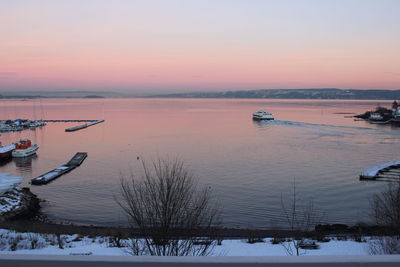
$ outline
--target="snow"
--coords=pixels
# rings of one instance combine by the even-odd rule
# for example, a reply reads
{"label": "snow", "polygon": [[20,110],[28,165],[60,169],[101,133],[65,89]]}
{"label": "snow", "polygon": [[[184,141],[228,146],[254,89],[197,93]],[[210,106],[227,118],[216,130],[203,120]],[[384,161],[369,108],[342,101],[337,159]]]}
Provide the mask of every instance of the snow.
{"label": "snow", "polygon": [[19,193],[18,192],[19,189],[12,189],[14,190],[10,192],[6,195],[2,196],[0,196],[0,216],[7,212],[12,210],[18,207],[21,203],[21,197]]}
{"label": "snow", "polygon": [[[272,244],[270,238],[266,238],[263,243],[258,243],[250,244],[245,241],[247,240],[224,240],[221,246],[216,246],[213,253],[214,256],[283,256],[288,255],[283,245],[279,244]],[[318,243],[321,249],[309,250],[305,250],[301,249],[300,254],[303,255],[368,255],[368,243],[366,242],[344,241],[332,240],[328,242]]]}
{"label": "snow", "polygon": [[71,168],[63,165],[55,169],[54,170],[42,175],[35,178],[34,179],[34,180],[41,181],[43,180],[48,181],[52,179],[56,176],[60,174],[60,172],[65,170],[69,168]]}
{"label": "snow", "polygon": [[377,165],[370,168],[361,173],[361,176],[369,178],[372,178],[376,176],[379,171],[390,166],[396,165],[400,165],[400,161],[394,161],[392,162],[388,162]]}
{"label": "snow", "polygon": [[68,166],[61,166],[57,168],[55,169],[57,170],[65,170],[69,168]]}
{"label": "snow", "polygon": [[59,172],[55,171],[51,171],[53,172],[50,172],[46,174],[42,175],[43,176],[37,179],[43,179],[45,180],[50,179],[59,174]]}
{"label": "snow", "polygon": [[10,176],[10,173],[1,173],[0,176],[0,195],[2,195],[6,192],[9,191],[19,184],[23,181],[23,177],[19,176],[14,176],[16,177]]}
{"label": "snow", "polygon": [[[0,229],[0,254],[26,254],[49,255],[98,255],[117,256],[128,255],[126,248],[119,248],[111,246],[109,241],[109,237],[98,237],[92,238],[75,235],[60,235],[64,245],[64,249],[59,249],[56,236],[51,234],[21,233],[3,229]],[[210,256],[283,256],[288,255],[284,247],[280,244],[271,244],[271,238],[265,238],[264,242],[251,244],[247,243],[246,240],[235,239],[231,240],[223,240],[221,246],[216,246]],[[321,249],[313,250],[301,250],[301,255],[368,255],[369,242],[356,242],[352,240],[337,240],[332,237],[329,242],[318,243]],[[36,240],[36,249],[31,249],[32,240]]]}

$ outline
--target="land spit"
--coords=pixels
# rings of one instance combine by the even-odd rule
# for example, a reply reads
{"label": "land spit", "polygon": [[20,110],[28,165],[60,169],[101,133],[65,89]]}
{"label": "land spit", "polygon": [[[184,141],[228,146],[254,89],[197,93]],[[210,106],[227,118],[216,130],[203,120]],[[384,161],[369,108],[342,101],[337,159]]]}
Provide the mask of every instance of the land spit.
{"label": "land spit", "polygon": [[[0,221],[0,228],[5,229],[14,230],[20,232],[31,232],[47,234],[77,234],[94,237],[97,236],[117,236],[121,238],[137,237],[141,237],[138,229],[120,226],[108,226],[82,225],[67,224],[50,222],[32,219],[19,219],[17,220],[12,220]],[[304,232],[300,233],[301,236],[315,238],[323,237],[327,235],[338,236],[377,236],[385,234],[390,234],[390,230],[383,227],[376,226],[358,225],[350,227],[344,224],[325,224],[323,225],[317,225],[313,231]],[[269,237],[282,238],[293,236],[293,234],[300,235],[297,231],[290,230],[270,229],[252,229],[238,228],[216,227],[212,237],[216,239],[241,239],[246,238],[256,240],[260,238],[265,238]],[[205,237],[200,230],[195,234],[191,233],[191,236]],[[184,237],[181,230],[177,235],[181,238]]]}
{"label": "land spit", "polygon": [[28,188],[15,188],[11,191],[6,193],[0,197],[0,222],[17,219],[24,218],[31,218],[35,217],[38,212],[40,208],[39,202],[40,202],[36,195],[31,192]]}

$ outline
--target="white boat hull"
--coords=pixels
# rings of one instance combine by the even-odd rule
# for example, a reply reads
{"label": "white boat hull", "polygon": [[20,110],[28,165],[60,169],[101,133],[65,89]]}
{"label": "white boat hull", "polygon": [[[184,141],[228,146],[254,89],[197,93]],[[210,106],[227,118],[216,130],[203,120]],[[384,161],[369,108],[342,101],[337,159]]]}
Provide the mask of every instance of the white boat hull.
{"label": "white boat hull", "polygon": [[266,110],[260,109],[259,111],[255,112],[252,114],[253,120],[274,120],[274,118],[273,114],[270,113],[265,111]]}
{"label": "white boat hull", "polygon": [[39,148],[37,144],[33,144],[33,145],[26,149],[16,149],[12,152],[12,156],[15,157],[27,157],[32,155],[36,153],[36,152]]}
{"label": "white boat hull", "polygon": [[274,120],[274,117],[272,115],[262,116],[257,116],[253,115],[253,119],[256,120]]}

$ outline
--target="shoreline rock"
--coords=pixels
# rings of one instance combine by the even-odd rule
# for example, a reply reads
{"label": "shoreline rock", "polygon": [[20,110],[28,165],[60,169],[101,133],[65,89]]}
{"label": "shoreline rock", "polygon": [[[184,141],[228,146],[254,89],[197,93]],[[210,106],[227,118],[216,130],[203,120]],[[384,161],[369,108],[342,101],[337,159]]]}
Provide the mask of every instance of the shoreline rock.
{"label": "shoreline rock", "polygon": [[34,194],[27,188],[21,188],[17,187],[1,196],[0,197],[0,221],[31,218],[35,217],[38,212],[40,208],[40,201],[35,194]]}

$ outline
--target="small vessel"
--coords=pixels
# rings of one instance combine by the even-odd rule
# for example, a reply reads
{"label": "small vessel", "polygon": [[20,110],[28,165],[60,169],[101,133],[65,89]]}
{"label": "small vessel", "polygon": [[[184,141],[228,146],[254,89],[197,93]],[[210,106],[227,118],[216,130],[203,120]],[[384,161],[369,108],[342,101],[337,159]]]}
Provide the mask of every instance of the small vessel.
{"label": "small vessel", "polygon": [[258,111],[253,113],[253,119],[256,120],[274,120],[274,116],[270,113],[265,111],[266,110],[261,109]]}
{"label": "small vessel", "polygon": [[0,161],[3,160],[10,158],[12,154],[12,150],[13,152],[15,149],[15,144],[11,144],[6,146],[2,146],[1,141],[0,144]]}
{"label": "small vessel", "polygon": [[39,148],[37,144],[32,144],[30,140],[29,139],[25,139],[20,141],[15,144],[15,149],[16,150],[12,151],[12,156],[15,157],[26,157],[35,154],[38,149]]}
{"label": "small vessel", "polygon": [[399,123],[400,121],[400,107],[395,107],[397,108],[393,110],[393,122],[395,123]]}
{"label": "small vessel", "polygon": [[0,195],[1,195],[11,190],[18,185],[23,181],[23,177],[20,176],[16,177],[10,176],[10,173],[0,173]]}
{"label": "small vessel", "polygon": [[383,116],[379,113],[371,113],[369,119],[375,121],[379,121],[383,120]]}

